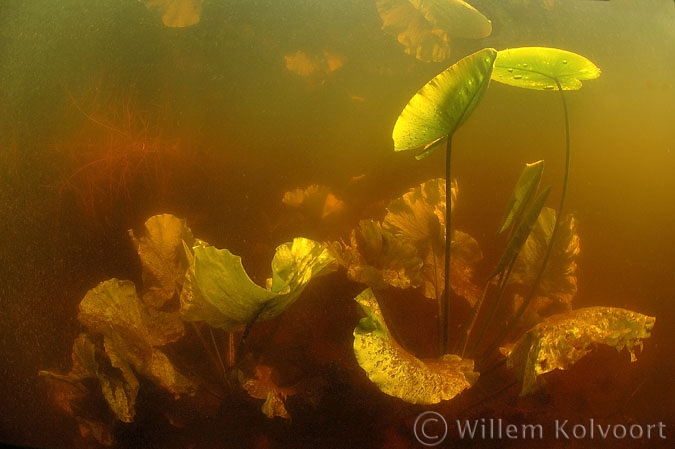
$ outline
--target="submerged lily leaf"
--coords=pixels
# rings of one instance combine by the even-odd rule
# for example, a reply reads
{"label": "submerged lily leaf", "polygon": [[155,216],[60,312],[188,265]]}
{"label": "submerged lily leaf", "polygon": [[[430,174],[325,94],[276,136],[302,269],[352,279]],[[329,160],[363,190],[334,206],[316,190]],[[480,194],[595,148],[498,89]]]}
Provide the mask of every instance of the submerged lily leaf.
{"label": "submerged lily leaf", "polygon": [[162,21],[166,27],[178,28],[191,26],[199,23],[203,4],[203,0],[147,0],[145,4],[148,9],[154,9],[158,11],[162,14]]}
{"label": "submerged lily leaf", "polygon": [[88,292],[80,304],[79,321],[93,333],[102,335],[104,350],[112,366],[122,374],[122,378],[111,377],[99,378],[104,395],[109,404],[120,420],[127,422],[133,421],[133,406],[139,383],[136,374],[144,376],[170,392],[176,397],[182,394],[193,394],[197,387],[176,369],[168,358],[158,347],[177,340],[184,335],[184,326],[177,315],[161,312],[147,306],[138,298],[134,284],[129,281],[111,279],[103,282]]}
{"label": "submerged lily leaf", "polygon": [[354,351],[357,361],[373,383],[384,393],[414,404],[432,404],[451,399],[472,385],[479,374],[473,371],[473,361],[454,355],[446,355],[439,359],[430,361],[422,361],[406,351],[392,338],[386,325],[378,303],[371,289],[366,289],[355,298],[366,314],[354,331]]}
{"label": "submerged lily leaf", "polygon": [[422,159],[430,154],[450,137],[469,116],[480,101],[488,85],[497,51],[488,47],[462,59],[435,77],[424,86],[412,97],[399,116],[393,129],[394,151],[420,150],[416,157]]}
{"label": "submerged lily leaf", "polygon": [[[72,352],[72,369],[66,376],[46,371],[40,371],[40,375],[66,383],[70,386],[68,397],[62,398],[64,402],[60,405],[67,412],[77,418],[80,425],[81,435],[86,438],[89,432],[96,429],[109,431],[102,423],[80,415],[82,408],[77,401],[83,401],[90,393],[81,381],[88,379],[98,379],[100,390],[114,415],[118,420],[128,423],[133,422],[135,415],[135,403],[139,388],[139,382],[126,363],[123,370],[118,370],[119,366],[115,363],[116,359],[106,366],[99,364],[97,357],[101,358],[105,357],[103,348],[100,341],[96,344],[90,335],[82,332],[74,342]],[[111,436],[107,434],[106,441],[111,440]],[[100,433],[99,437],[104,437],[105,433]]]}
{"label": "submerged lily leaf", "polygon": [[420,272],[424,261],[418,256],[414,243],[409,239],[398,237],[383,229],[379,222],[372,220],[361,220],[358,227],[351,232],[350,245],[340,245],[336,250],[340,260],[340,264],[345,266],[348,276],[351,280],[365,284],[374,289],[383,289],[389,285],[399,288],[407,288],[422,285]]}
{"label": "submerged lily leaf", "polygon": [[248,392],[251,397],[259,399],[265,399],[262,408],[263,413],[269,418],[279,417],[289,419],[291,418],[285,406],[286,397],[296,394],[296,389],[289,387],[281,387],[277,386],[273,379],[272,367],[258,364],[255,368],[256,377],[252,379],[242,380],[242,387]]}
{"label": "submerged lily leaf", "polygon": [[538,188],[544,168],[544,161],[541,160],[531,164],[526,164],[520,176],[512,193],[512,196],[507,207],[505,215],[499,227],[498,233],[502,233],[505,230],[513,223],[518,222],[526,207],[534,196]]}
{"label": "submerged lily leaf", "polygon": [[194,254],[193,263],[188,271],[181,296],[181,305],[183,318],[188,321],[206,321],[209,325],[232,331],[245,324],[272,319],[281,313],[297,299],[311,279],[334,270],[335,260],[324,245],[308,239],[297,238],[292,241],[279,246],[272,261],[272,278],[268,280],[268,288],[261,287],[254,283],[245,272],[239,256],[234,255],[226,249],[219,250],[213,247],[200,245],[193,248]]}
{"label": "submerged lily leaf", "polygon": [[405,52],[423,61],[430,62],[442,62],[450,56],[450,36],[470,39],[476,39],[486,37],[491,33],[491,22],[477,10],[467,3],[461,0],[428,0],[423,2],[416,0],[377,0],[377,6],[378,12],[383,22],[383,30],[397,33],[398,40],[405,48]]}
{"label": "submerged lily leaf", "polygon": [[[419,257],[423,260],[422,273],[424,284],[424,296],[436,300],[444,283],[445,215],[446,211],[445,190],[445,180],[437,177],[414,188],[399,198],[392,201],[387,208],[387,213],[382,224],[382,229],[390,232],[397,237],[411,240],[416,247]],[[464,297],[473,305],[481,291],[471,281],[475,264],[483,258],[477,242],[469,235],[459,231],[453,231],[451,274],[452,287],[454,291]],[[452,189],[451,209],[457,198],[457,183],[453,182]]]}
{"label": "submerged lily leaf", "polygon": [[566,370],[592,350],[595,345],[602,344],[613,347],[620,351],[625,348],[631,353],[631,361],[636,360],[635,349],[642,348],[642,340],[648,338],[655,323],[655,318],[625,309],[606,307],[590,307],[552,316],[530,330],[517,341],[509,353],[507,361],[508,366],[515,369],[523,382],[522,395],[532,392],[539,386],[538,376],[557,369]]}
{"label": "submerged lily leaf", "polygon": [[557,90],[559,85],[562,90],[579,90],[582,86],[582,80],[588,80],[598,78],[601,72],[599,68],[588,59],[575,53],[554,48],[542,47],[523,47],[499,51],[494,62],[494,68],[492,72],[492,79],[504,84],[531,89],[542,90]]}
{"label": "submerged lily leaf", "polygon": [[310,218],[317,218],[324,219],[330,216],[338,214],[344,211],[345,205],[343,201],[336,197],[329,187],[321,185],[314,184],[304,188],[300,188],[285,192],[283,197],[282,202],[288,206],[300,209]]}
{"label": "submerged lily leaf", "polygon": [[[577,267],[576,259],[580,252],[580,240],[576,230],[576,221],[572,215],[568,215],[564,220],[559,223],[557,236],[545,270],[539,285],[537,296],[548,298],[558,304],[569,307],[577,289],[576,271]],[[521,249],[511,275],[510,282],[520,283],[530,285],[534,282],[539,270],[548,246],[555,222],[556,211],[546,206],[541,212],[535,225]]]}
{"label": "submerged lily leaf", "polygon": [[143,269],[143,283],[144,289],[143,300],[148,304],[156,308],[162,308],[180,289],[188,264],[183,249],[183,241],[192,247],[194,240],[191,230],[186,226],[185,221],[170,214],[151,216],[145,223],[145,229],[143,235],[136,237],[132,229],[128,231],[139,255]]}

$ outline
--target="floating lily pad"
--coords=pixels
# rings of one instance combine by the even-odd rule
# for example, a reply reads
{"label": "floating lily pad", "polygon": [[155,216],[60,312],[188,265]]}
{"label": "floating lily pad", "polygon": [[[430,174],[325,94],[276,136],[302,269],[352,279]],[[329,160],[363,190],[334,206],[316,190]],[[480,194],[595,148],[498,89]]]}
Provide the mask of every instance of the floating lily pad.
{"label": "floating lily pad", "polygon": [[505,84],[525,88],[539,90],[579,90],[582,86],[582,81],[598,78],[601,72],[599,68],[585,57],[569,51],[545,47],[522,47],[499,51],[495,60],[492,75],[492,80]]}
{"label": "floating lily pad", "polygon": [[394,151],[412,150],[419,151],[416,157],[422,159],[430,154],[447,140],[464,122],[479,103],[488,85],[497,51],[488,47],[462,59],[435,77],[424,86],[412,97],[399,116],[393,129]]}

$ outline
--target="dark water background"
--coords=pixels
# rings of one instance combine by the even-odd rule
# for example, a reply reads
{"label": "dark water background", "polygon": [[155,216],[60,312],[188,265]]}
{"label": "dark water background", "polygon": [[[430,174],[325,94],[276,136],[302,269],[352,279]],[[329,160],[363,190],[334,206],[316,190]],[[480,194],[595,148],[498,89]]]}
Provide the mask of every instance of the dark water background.
{"label": "dark water background", "polygon": [[[38,369],[69,370],[72,341],[78,333],[77,305],[86,291],[110,276],[140,281],[140,267],[125,230],[139,227],[151,215],[165,211],[186,218],[195,235],[242,256],[252,278],[263,283],[275,247],[298,234],[325,241],[343,236],[361,219],[423,180],[442,175],[442,153],[420,162],[392,151],[391,130],[400,110],[419,87],[453,61],[482,47],[553,46],[585,55],[602,69],[602,76],[569,95],[573,159],[566,209],[578,217],[582,249],[579,261],[579,290],[574,306],[604,305],[629,308],[658,318],[641,360],[630,366],[624,357],[603,352],[571,374],[572,386],[541,407],[540,419],[556,417],[554,407],[586,418],[605,413],[617,423],[661,421],[675,427],[675,334],[675,126],[675,5],[668,0],[559,1],[549,10],[539,2],[476,1],[472,3],[493,21],[493,35],[480,41],[456,41],[449,63],[424,63],[404,54],[394,36],[384,32],[373,1],[205,1],[200,25],[183,29],[165,28],[156,14],[137,1],[5,0],[0,5],[0,418],[0,440],[17,444],[71,447],[76,427],[49,403]],[[359,289],[334,276],[310,290],[289,314],[287,330],[278,335],[280,348],[300,346],[305,337],[325,349],[320,361],[331,359],[349,375],[331,380],[321,419],[301,414],[291,423],[270,422],[241,399],[200,428],[211,447],[248,447],[403,447],[418,410],[387,399],[360,377],[350,358],[351,331],[360,317],[350,297]],[[545,182],[555,185],[550,203],[557,204],[564,149],[562,112],[557,95],[494,85],[453,141],[453,171],[461,189],[453,225],[474,235],[485,253],[485,276],[499,256],[494,230],[523,163],[546,159]],[[314,183],[328,185],[347,203],[348,211],[335,221],[299,220],[280,202],[285,191]],[[89,154],[109,144],[141,149],[143,141],[156,146],[146,159],[129,159],[128,178],[78,175]],[[299,51],[321,56],[325,50],[340,57],[342,68],[302,78],[286,69],[283,56]],[[150,418],[121,433],[120,446],[163,447],[173,436]],[[425,326],[423,313],[408,312],[401,326],[409,328],[409,346],[423,350],[428,343],[413,330]],[[620,405],[602,400],[604,386],[609,397],[615,388],[627,390]],[[510,413],[507,400],[495,406],[495,413]],[[584,387],[588,375],[595,383]]]}

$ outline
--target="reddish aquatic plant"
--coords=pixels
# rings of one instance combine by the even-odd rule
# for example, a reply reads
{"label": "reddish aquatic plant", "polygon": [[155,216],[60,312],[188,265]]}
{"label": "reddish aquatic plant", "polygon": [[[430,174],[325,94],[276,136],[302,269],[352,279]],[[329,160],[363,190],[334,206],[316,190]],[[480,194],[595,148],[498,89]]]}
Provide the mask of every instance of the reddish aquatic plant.
{"label": "reddish aquatic plant", "polygon": [[72,110],[75,115],[73,131],[55,146],[58,170],[57,180],[54,186],[62,202],[68,198],[74,200],[87,217],[98,223],[109,216],[110,212],[130,204],[137,199],[166,198],[170,187],[173,167],[179,166],[184,151],[180,138],[168,136],[166,114],[162,107],[154,106],[142,109],[138,96],[133,92],[117,97],[102,98],[99,92],[104,89],[92,89],[95,95],[85,95],[79,99],[67,91]]}

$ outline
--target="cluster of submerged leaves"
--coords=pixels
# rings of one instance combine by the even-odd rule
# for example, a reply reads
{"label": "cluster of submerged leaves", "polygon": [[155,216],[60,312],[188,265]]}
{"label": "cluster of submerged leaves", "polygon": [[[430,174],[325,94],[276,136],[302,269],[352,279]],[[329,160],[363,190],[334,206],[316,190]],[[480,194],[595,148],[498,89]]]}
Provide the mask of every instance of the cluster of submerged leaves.
{"label": "cluster of submerged leaves", "polygon": [[[365,315],[355,328],[353,347],[356,360],[373,383],[385,393],[410,403],[429,404],[449,400],[472,385],[479,376],[472,359],[449,353],[435,360],[421,360],[401,346],[391,335],[375,295],[386,288],[415,289],[431,300],[438,300],[444,280],[445,180],[431,179],[391,202],[382,221],[362,220],[347,241],[326,245],[299,237],[278,247],[272,261],[272,276],[262,288],[248,277],[238,256],[193,237],[185,222],[171,215],[156,215],[147,220],[143,236],[129,231],[143,265],[143,288],[140,295],[132,281],[109,279],[89,291],[80,303],[78,318],[85,330],[74,340],[71,369],[66,375],[42,370],[41,375],[69,390],[69,399],[61,405],[76,417],[82,435],[92,436],[105,445],[113,444],[109,424],[79,415],[76,403],[100,392],[117,420],[129,423],[135,419],[135,403],[143,378],[170,393],[175,398],[193,395],[200,387],[199,381],[177,368],[163,347],[184,338],[186,322],[200,322],[230,332],[276,317],[296,301],[310,280],[342,266],[350,279],[369,286],[355,298]],[[621,309],[598,307],[571,311],[570,302],[576,291],[576,265],[574,260],[580,249],[573,218],[568,217],[535,301],[530,304],[520,324],[531,328],[506,352],[508,363],[523,380],[523,394],[536,390],[539,376],[552,370],[568,368],[599,343],[634,352],[654,325],[654,318]],[[453,231],[451,285],[454,293],[474,306],[482,291],[473,279],[482,255],[476,240],[464,232]],[[237,383],[254,398],[264,399],[262,410],[268,417],[290,417],[285,407],[286,398],[296,393],[294,388],[275,385],[273,368],[258,363],[247,372],[237,370]],[[509,283],[529,284],[552,232],[553,210],[544,207],[515,261]],[[514,293],[509,300],[511,315],[521,298]],[[457,185],[453,182],[451,208],[457,195]],[[517,187],[512,204],[521,202]]]}
{"label": "cluster of submerged leaves", "polygon": [[[442,285],[443,259],[444,213],[440,213],[445,187],[443,179],[434,179],[415,188],[391,203],[383,222],[364,221],[352,233],[350,244],[343,243],[337,251],[340,263],[345,266],[351,279],[370,285],[356,299],[366,314],[354,331],[354,351],[358,362],[371,380],[385,393],[415,404],[431,404],[450,399],[473,384],[478,377],[473,360],[460,354],[445,354],[434,360],[420,360],[398,344],[389,332],[376,298],[376,292],[388,288],[418,288],[428,298],[437,299]],[[500,326],[515,318],[519,329],[529,329],[513,344],[502,348],[509,365],[523,382],[522,394],[530,393],[539,387],[539,376],[555,369],[567,369],[599,343],[628,351],[633,355],[643,339],[648,337],[656,319],[620,308],[598,307],[572,310],[571,304],[577,288],[576,259],[580,251],[575,219],[570,215],[564,220],[535,298],[520,317],[513,316],[524,299],[518,292],[533,283],[552,234],[556,211],[543,206],[525,235],[526,239],[512,261],[508,281],[511,293],[500,310]],[[451,284],[452,292],[474,307],[482,290],[473,280],[477,264],[482,258],[477,242],[467,234],[454,230],[452,243]],[[523,199],[522,187],[530,178],[528,168],[542,163],[528,165],[515,190],[509,211],[514,213]],[[488,278],[486,287],[496,288],[498,283],[494,275]],[[512,219],[507,212],[501,229],[505,230]],[[453,201],[458,190],[453,184]]]}
{"label": "cluster of submerged leaves", "polygon": [[[127,423],[134,421],[136,400],[141,383],[139,377],[151,382],[172,394],[174,398],[194,395],[200,386],[199,381],[178,369],[162,348],[185,337],[185,322],[200,321],[213,327],[231,331],[276,317],[298,298],[310,280],[335,269],[335,261],[326,247],[309,239],[297,238],[278,247],[272,261],[272,276],[265,287],[258,286],[246,274],[239,257],[224,249],[218,249],[194,237],[184,221],[171,214],[153,216],[145,222],[145,234],[138,237],[130,230],[130,236],[136,247],[143,267],[143,290],[140,296],[133,282],[114,278],[103,282],[88,292],[80,303],[78,318],[85,329],[75,340],[72,353],[72,368],[66,375],[42,370],[41,375],[60,385],[63,399],[61,406],[76,418],[83,436],[92,436],[102,444],[113,444],[110,429],[105,421],[79,415],[79,403],[99,390],[117,420]],[[271,367],[255,365],[250,376],[240,370],[237,377],[242,388],[255,398],[265,399],[262,409],[267,416],[289,417],[283,399],[294,393],[293,389],[279,387],[274,384]],[[97,387],[89,390],[92,379]]]}

